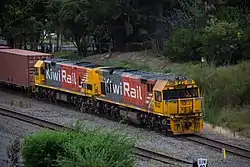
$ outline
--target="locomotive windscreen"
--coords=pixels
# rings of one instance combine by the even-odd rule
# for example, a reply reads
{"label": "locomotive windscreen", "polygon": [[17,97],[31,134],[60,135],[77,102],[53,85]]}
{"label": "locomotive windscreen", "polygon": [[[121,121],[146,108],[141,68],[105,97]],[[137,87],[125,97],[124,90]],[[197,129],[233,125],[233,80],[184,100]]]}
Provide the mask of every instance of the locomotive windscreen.
{"label": "locomotive windscreen", "polygon": [[187,88],[183,89],[179,89],[165,90],[163,92],[163,99],[167,101],[168,100],[172,99],[185,98],[189,98],[198,97],[198,88]]}

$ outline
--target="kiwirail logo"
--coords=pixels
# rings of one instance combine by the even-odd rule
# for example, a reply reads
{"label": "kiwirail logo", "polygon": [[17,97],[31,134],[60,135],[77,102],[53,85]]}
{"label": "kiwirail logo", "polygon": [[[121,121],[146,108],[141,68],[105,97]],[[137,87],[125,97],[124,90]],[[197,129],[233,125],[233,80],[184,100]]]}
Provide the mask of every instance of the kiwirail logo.
{"label": "kiwirail logo", "polygon": [[132,87],[129,82],[121,82],[118,84],[113,83],[109,78],[104,78],[105,88],[106,93],[111,93],[115,94],[129,97],[137,99],[142,99],[142,93],[141,86],[136,86]]}
{"label": "kiwirail logo", "polygon": [[57,71],[52,71],[52,69],[46,69],[46,79],[50,80],[59,81],[60,83],[61,79],[61,73],[60,69]]}
{"label": "kiwirail logo", "polygon": [[66,70],[60,70],[60,69],[57,71],[53,71],[50,69],[48,70],[46,70],[46,79],[52,80],[65,83],[72,84],[76,85],[77,81],[76,83],[76,76],[75,72],[69,73],[68,74]]}

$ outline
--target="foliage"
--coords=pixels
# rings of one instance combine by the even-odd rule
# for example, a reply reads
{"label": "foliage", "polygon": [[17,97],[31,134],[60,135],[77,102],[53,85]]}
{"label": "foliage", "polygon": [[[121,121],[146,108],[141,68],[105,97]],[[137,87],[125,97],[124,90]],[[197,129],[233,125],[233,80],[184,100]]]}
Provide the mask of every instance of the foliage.
{"label": "foliage", "polygon": [[5,37],[6,37],[11,45],[16,45],[16,47],[23,47],[27,48],[27,41],[31,42],[30,43],[31,49],[35,49],[41,36],[44,29],[44,25],[45,15],[43,14],[46,7],[48,1],[37,0],[35,1],[28,0],[20,1],[15,1],[9,0],[11,1],[6,1],[4,4],[4,10],[2,14],[1,19],[2,19],[4,24],[2,26]]}
{"label": "foliage", "polygon": [[242,34],[243,33],[238,24],[236,23],[230,23],[226,21],[218,21],[210,20],[209,25],[205,27],[202,31],[200,38],[202,46],[199,49],[202,55],[210,62],[215,62],[219,64],[223,64],[223,62],[225,62],[229,64],[235,55],[240,48],[241,43],[244,38],[238,39],[237,33],[238,35],[238,33]]}
{"label": "foliage", "polygon": [[201,27],[206,23],[204,7],[202,1],[196,0],[182,0],[178,2],[180,6],[179,8],[174,8],[173,11],[170,11],[170,17],[166,17],[166,19],[169,23],[172,29],[195,29],[199,27]]}
{"label": "foliage", "polygon": [[221,21],[214,19],[210,19],[206,27],[199,30],[187,29],[179,29],[174,32],[170,39],[166,41],[165,46],[164,55],[170,58],[175,61],[180,61],[201,60],[201,57],[205,57],[209,63],[214,62],[221,65],[225,63],[229,64],[230,63],[240,60],[243,56],[243,55],[239,53],[243,46],[243,43],[247,40],[247,36],[245,36],[243,32],[237,23],[230,23],[226,21]]}
{"label": "foliage", "polygon": [[99,131],[86,131],[82,133],[78,132],[71,132],[67,131],[63,132],[56,132],[46,131],[37,133],[32,135],[25,138],[24,143],[22,150],[24,161],[25,166],[29,167],[34,166],[48,166],[66,167],[79,166],[85,167],[96,166],[108,166],[112,167],[121,166],[132,166],[134,162],[133,153],[132,153],[134,144],[133,144],[132,140],[120,134],[106,133]]}
{"label": "foliage", "polygon": [[228,22],[240,22],[243,17],[244,19],[244,16],[246,16],[244,13],[243,9],[241,9],[238,7],[226,7],[222,6],[216,13],[217,18],[220,20],[224,20]]}
{"label": "foliage", "polygon": [[200,33],[197,31],[195,31],[191,29],[176,29],[178,30],[174,31],[172,37],[168,40],[166,41],[164,50],[164,54],[167,58],[168,57],[174,61],[186,61],[197,58],[200,58],[200,56],[195,54],[197,54],[197,51],[196,51],[199,46],[200,45],[198,40],[197,39],[197,33]]}
{"label": "foliage", "polygon": [[250,111],[249,113],[250,106],[248,105],[244,105],[246,106],[240,107],[230,108],[226,107],[221,110],[221,113],[219,117],[218,116],[218,121],[221,126],[227,127],[231,129],[236,132],[240,132],[240,134],[250,137],[250,131],[249,126],[250,128],[250,121],[249,119],[250,115]]}

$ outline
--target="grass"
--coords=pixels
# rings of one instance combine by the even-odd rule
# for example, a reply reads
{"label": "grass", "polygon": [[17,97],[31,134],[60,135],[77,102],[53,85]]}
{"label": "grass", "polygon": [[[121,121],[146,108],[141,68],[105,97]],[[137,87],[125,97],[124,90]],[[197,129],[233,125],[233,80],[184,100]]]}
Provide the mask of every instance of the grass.
{"label": "grass", "polygon": [[72,51],[63,51],[61,52],[55,52],[54,55],[55,57],[60,58],[72,60],[78,60],[82,58],[76,53],[78,52]]}
{"label": "grass", "polygon": [[250,106],[244,106],[244,107],[226,108],[226,107],[222,109],[219,118],[218,116],[218,121],[221,126],[227,127],[232,130],[236,132],[240,132],[242,135],[250,137]]}
{"label": "grass", "polygon": [[147,71],[152,71],[151,67],[147,64],[143,63],[135,63],[132,61],[126,60],[120,61],[116,61],[118,62],[114,61],[107,60],[105,61],[102,63],[101,63],[102,65],[111,66],[123,67],[128,68],[137,69]]}

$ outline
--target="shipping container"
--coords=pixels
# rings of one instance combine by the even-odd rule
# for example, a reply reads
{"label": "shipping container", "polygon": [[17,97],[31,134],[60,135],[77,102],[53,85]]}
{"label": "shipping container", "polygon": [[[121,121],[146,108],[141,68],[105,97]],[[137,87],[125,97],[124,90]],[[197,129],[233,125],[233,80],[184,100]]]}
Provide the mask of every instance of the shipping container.
{"label": "shipping container", "polygon": [[8,83],[16,85],[25,87],[29,87],[34,85],[34,72],[35,70],[34,66],[37,61],[42,59],[45,58],[50,58],[53,56],[50,54],[43,53],[37,52],[18,49],[0,49],[0,82]]}

